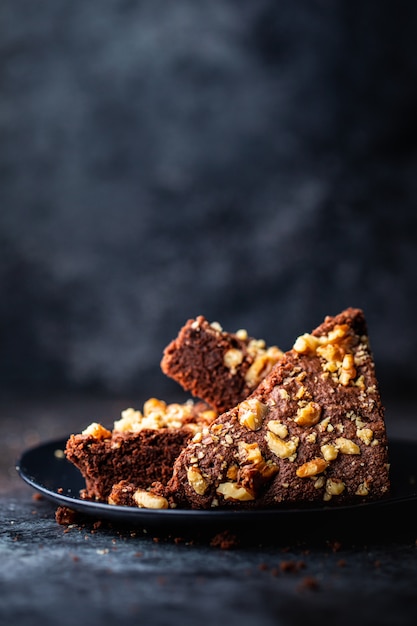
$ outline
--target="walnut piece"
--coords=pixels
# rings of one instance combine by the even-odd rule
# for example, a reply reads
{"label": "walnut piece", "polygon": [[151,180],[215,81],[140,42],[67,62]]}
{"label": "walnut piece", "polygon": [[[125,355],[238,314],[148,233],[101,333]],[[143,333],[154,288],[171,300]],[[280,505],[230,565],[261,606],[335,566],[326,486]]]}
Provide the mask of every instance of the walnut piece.
{"label": "walnut piece", "polygon": [[309,402],[304,406],[299,408],[296,416],[294,420],[298,425],[305,426],[311,426],[316,424],[319,422],[321,414],[321,407],[318,403],[314,402]]}
{"label": "walnut piece", "polygon": [[323,444],[320,449],[324,459],[327,461],[332,461],[336,459],[339,451],[337,447],[331,444]]}
{"label": "walnut piece", "polygon": [[266,439],[269,449],[277,456],[282,459],[294,457],[292,456],[295,455],[299,442],[299,437],[294,437],[289,440],[285,441],[269,430],[266,435]]}
{"label": "walnut piece", "polygon": [[360,483],[355,493],[355,495],[362,496],[367,496],[369,493],[369,484],[367,481],[363,481],[365,482]]}
{"label": "walnut piece", "polygon": [[356,455],[361,453],[360,448],[356,443],[349,439],[342,437],[335,439],[335,445],[341,453],[351,455]]}
{"label": "walnut piece", "polygon": [[86,429],[82,431],[82,435],[88,435],[93,437],[98,440],[106,439],[111,438],[112,434],[111,432],[100,424],[93,421]]}
{"label": "walnut piece", "polygon": [[216,417],[216,413],[211,410],[202,411],[199,415],[200,424],[189,421],[193,414],[194,404],[191,400],[182,404],[176,403],[167,404],[166,402],[154,398],[150,398],[144,403],[143,412],[132,408],[127,408],[121,412],[121,419],[114,421],[114,430],[118,432],[138,432],[144,429],[177,428],[182,427],[185,423],[196,432],[202,427],[203,419],[208,425]]}
{"label": "walnut piece", "polygon": [[317,475],[325,471],[328,466],[328,462],[322,458],[315,458],[305,463],[297,468],[296,472],[297,476],[303,478]]}
{"label": "walnut piece", "polygon": [[256,464],[262,463],[264,460],[260,450],[259,445],[255,442],[251,443],[247,443],[243,441],[238,441],[238,447],[239,455],[243,462],[251,463]]}
{"label": "walnut piece", "polygon": [[231,499],[234,500],[241,501],[254,500],[254,495],[250,491],[234,482],[226,482],[219,484],[216,491],[221,495],[227,500]]}
{"label": "walnut piece", "polygon": [[[281,350],[274,345],[266,350],[262,349],[258,344],[259,342],[253,346],[253,351],[257,353],[253,362],[245,374],[245,381],[249,388],[253,388],[257,386],[265,376],[269,373],[272,368],[282,356],[283,354]],[[251,345],[255,342],[251,342],[248,347],[249,354],[251,350]]]}
{"label": "walnut piece", "polygon": [[238,417],[240,424],[253,431],[258,430],[262,425],[263,419],[268,410],[268,406],[262,403],[255,398],[250,398],[240,403],[238,410]]}
{"label": "walnut piece", "polygon": [[[248,473],[248,468],[251,473],[254,468],[258,477],[263,482],[275,475],[279,470],[278,466],[269,460],[265,461],[258,444],[256,442],[248,443],[240,441],[238,445],[239,454],[239,458],[242,465],[239,472],[239,482],[246,484],[244,480]],[[254,476],[252,476],[247,484],[252,488],[253,484]]]}
{"label": "walnut piece", "polygon": [[356,369],[354,363],[354,359],[353,354],[346,354],[343,359],[341,367],[341,370],[339,374],[339,381],[343,386],[347,386],[351,380],[353,380],[356,376]]}
{"label": "walnut piece", "polygon": [[342,480],[335,478],[329,478],[326,482],[324,500],[328,501],[335,495],[339,495],[345,490],[345,485]]}
{"label": "walnut piece", "polygon": [[138,507],[142,508],[155,509],[168,509],[168,502],[166,498],[151,493],[143,489],[137,489],[134,493],[132,497]]}
{"label": "walnut piece", "polygon": [[269,430],[276,435],[281,439],[285,439],[288,435],[288,429],[286,425],[278,420],[270,420],[267,425],[268,429]]}
{"label": "walnut piece", "polygon": [[198,495],[202,495],[206,492],[208,485],[207,480],[202,476],[201,471],[197,468],[192,466],[187,469],[187,478],[190,485]]}
{"label": "walnut piece", "polygon": [[223,359],[224,366],[229,369],[232,375],[236,374],[238,366],[242,363],[243,359],[243,353],[240,349],[231,348],[224,354]]}
{"label": "walnut piece", "polygon": [[322,368],[325,373],[330,373],[335,381],[346,387],[352,381],[354,381],[357,374],[354,355],[352,354],[347,324],[337,326],[327,335],[317,337],[307,333],[298,337],[294,344],[293,349],[300,354],[308,354],[320,356],[323,360]]}
{"label": "walnut piece", "polygon": [[372,430],[368,428],[358,428],[356,432],[357,437],[366,445],[370,445],[373,439],[374,434]]}

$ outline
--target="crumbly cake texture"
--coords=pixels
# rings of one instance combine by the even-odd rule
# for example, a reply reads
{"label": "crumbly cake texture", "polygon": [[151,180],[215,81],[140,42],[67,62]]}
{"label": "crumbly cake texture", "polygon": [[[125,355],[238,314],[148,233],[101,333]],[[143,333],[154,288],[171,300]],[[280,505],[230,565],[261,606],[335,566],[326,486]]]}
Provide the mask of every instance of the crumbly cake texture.
{"label": "crumbly cake texture", "polygon": [[[109,430],[100,424],[92,422],[82,433],[71,435],[67,442],[65,452],[67,459],[79,469],[85,480],[86,487],[81,494],[84,498],[107,502],[114,485],[124,481],[134,483],[137,489],[146,489],[155,483],[166,484],[171,477],[174,461],[190,439],[217,416],[206,403],[189,401],[183,404],[168,404],[152,397],[144,404],[143,411],[136,411],[131,408],[122,412],[121,419],[114,422],[114,430]],[[132,500],[130,504],[139,506],[138,501]],[[153,504],[150,499],[147,504]]]}
{"label": "crumbly cake texture", "polygon": [[201,509],[232,507],[249,509],[308,505],[322,503],[329,506],[364,502],[381,498],[388,494],[390,485],[387,441],[384,417],[372,354],[370,350],[364,313],[359,309],[349,308],[334,317],[326,317],[324,322],[310,334],[301,335],[253,393],[235,407],[221,415],[188,443],[175,462],[173,475],[165,495],[172,506]]}
{"label": "crumbly cake texture", "polygon": [[195,397],[203,400],[213,407],[218,413],[223,413],[243,400],[253,391],[281,357],[283,353],[277,346],[267,347],[264,340],[249,337],[246,330],[240,330],[235,333],[227,333],[217,322],[209,323],[204,316],[199,316],[194,319],[189,319],[180,330],[178,336],[165,348],[161,364],[162,371],[177,382]]}

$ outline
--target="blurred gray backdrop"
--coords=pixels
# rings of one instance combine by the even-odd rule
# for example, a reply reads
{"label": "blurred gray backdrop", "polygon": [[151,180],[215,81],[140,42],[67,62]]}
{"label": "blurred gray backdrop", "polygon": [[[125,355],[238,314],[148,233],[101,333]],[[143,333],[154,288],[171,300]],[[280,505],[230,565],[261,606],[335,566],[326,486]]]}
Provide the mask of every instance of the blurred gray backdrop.
{"label": "blurred gray backdrop", "polygon": [[298,334],[311,330],[327,316],[352,305],[364,308],[383,393],[411,394],[417,382],[417,211],[417,2],[299,0],[295,2],[266,0],[71,0],[1,0],[0,15],[0,389],[17,391],[86,390],[174,398],[178,388],[159,371],[162,350],[188,318],[201,314],[231,331],[244,327],[251,334],[288,350]]}

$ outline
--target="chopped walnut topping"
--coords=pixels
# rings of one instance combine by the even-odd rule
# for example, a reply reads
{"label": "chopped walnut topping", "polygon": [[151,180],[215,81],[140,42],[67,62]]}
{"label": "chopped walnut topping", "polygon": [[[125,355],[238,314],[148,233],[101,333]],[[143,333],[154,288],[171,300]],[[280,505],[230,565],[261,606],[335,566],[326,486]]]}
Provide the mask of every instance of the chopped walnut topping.
{"label": "chopped walnut topping", "polygon": [[112,434],[110,431],[105,428],[99,423],[93,422],[86,429],[82,431],[82,435],[88,435],[93,437],[98,440],[106,439],[111,438]]}
{"label": "chopped walnut topping", "polygon": [[326,417],[318,424],[318,428],[320,432],[323,432],[327,430],[330,423],[330,417]]}
{"label": "chopped walnut topping", "polygon": [[355,495],[361,496],[365,496],[369,495],[370,487],[369,483],[365,480],[364,482],[360,483],[355,493]]}
{"label": "chopped walnut topping", "polygon": [[345,489],[345,485],[343,481],[339,479],[335,478],[329,478],[326,482],[326,492],[324,496],[324,500],[330,500],[334,496],[340,495]]}
{"label": "chopped walnut topping", "polygon": [[301,385],[298,390],[296,394],[295,393],[295,398],[300,399],[304,396],[306,392],[306,388],[302,385]]}
{"label": "chopped walnut topping", "polygon": [[336,459],[338,455],[338,451],[337,447],[331,444],[323,444],[320,449],[324,459],[327,461],[332,461]]}
{"label": "chopped walnut topping", "polygon": [[[270,347],[265,351],[264,346],[260,349],[259,342],[253,346],[257,353],[252,364],[248,369],[245,375],[245,383],[251,388],[256,387],[282,356],[282,351],[275,346]],[[248,352],[251,352],[251,343],[248,347]]]}
{"label": "chopped walnut topping", "polygon": [[210,424],[216,416],[215,411],[209,409],[200,413],[198,417],[198,422],[190,421],[193,415],[194,405],[193,401],[188,401],[182,404],[175,403],[169,404],[155,398],[150,398],[144,403],[143,412],[130,408],[121,412],[121,419],[114,422],[114,430],[118,432],[138,432],[144,429],[150,429],[154,430],[162,428],[181,428],[186,422],[188,427],[196,432],[200,430],[204,423]]}
{"label": "chopped walnut topping", "polygon": [[223,361],[225,367],[229,369],[232,375],[236,374],[238,366],[242,363],[243,359],[243,353],[240,349],[231,348],[224,354]]}
{"label": "chopped walnut topping", "polygon": [[250,443],[239,441],[238,448],[240,460],[242,464],[248,464],[254,466],[263,479],[271,478],[279,469],[272,461],[265,461],[258,444],[256,442]]}
{"label": "chopped walnut topping", "polygon": [[198,468],[194,467],[189,467],[187,471],[187,478],[190,485],[198,495],[202,495],[206,492],[208,485],[207,480],[203,477],[201,472]]}
{"label": "chopped walnut topping", "polygon": [[283,400],[287,400],[291,397],[286,389],[281,387],[278,391],[279,391],[279,394]]}
{"label": "chopped walnut topping", "polygon": [[316,353],[317,348],[320,344],[319,338],[307,333],[305,333],[297,338],[292,348],[297,352],[301,354]]}
{"label": "chopped walnut topping", "polygon": [[238,417],[240,424],[253,431],[258,430],[262,425],[262,421],[268,410],[268,406],[262,403],[255,398],[250,398],[240,403],[238,410]]}
{"label": "chopped walnut topping", "polygon": [[241,465],[237,477],[237,483],[246,488],[254,495],[256,488],[276,474],[279,470],[278,466],[270,460],[266,461],[265,460],[257,443],[247,443],[241,440],[238,446]]}
{"label": "chopped walnut topping", "polygon": [[276,435],[281,439],[285,439],[288,435],[288,429],[286,425],[278,420],[270,420],[267,425],[268,430],[269,430]]}
{"label": "chopped walnut topping", "polygon": [[370,445],[373,439],[374,434],[372,430],[369,428],[358,428],[356,432],[357,437],[366,445]]}
{"label": "chopped walnut topping", "polygon": [[366,362],[368,358],[366,351],[366,346],[360,345],[358,348],[354,357],[354,362],[357,367],[363,366]]}
{"label": "chopped walnut topping", "polygon": [[[338,325],[327,335],[318,337],[307,334],[298,337],[293,347],[294,350],[300,354],[316,354],[322,358],[324,362],[322,366],[324,372],[329,372],[334,380],[344,386],[355,380],[356,375],[355,358],[351,351],[349,344],[348,325]],[[358,380],[355,384],[357,384],[362,387],[364,382]],[[362,347],[362,355],[364,355],[363,349]]]}
{"label": "chopped walnut topping", "polygon": [[253,500],[254,496],[249,490],[239,485],[235,482],[225,482],[220,484],[219,484],[216,491],[221,495],[227,500],[231,499],[233,500],[242,501]]}
{"label": "chopped walnut topping", "polygon": [[[362,391],[365,390],[365,380],[363,375],[361,375],[356,379],[355,383],[354,381],[355,386],[359,387]],[[368,393],[372,392],[369,387],[367,390]]]}
{"label": "chopped walnut topping", "polygon": [[329,463],[322,458],[315,458],[305,463],[297,468],[296,472],[297,476],[303,478],[307,477],[314,476],[323,472],[324,472]]}
{"label": "chopped walnut topping", "polygon": [[310,402],[304,406],[298,409],[297,414],[294,420],[298,425],[305,426],[311,426],[317,424],[320,419],[321,413],[321,406],[315,402]]}
{"label": "chopped walnut topping", "polygon": [[256,442],[251,443],[247,443],[243,441],[239,441],[238,446],[239,456],[242,458],[243,462],[258,464],[264,462],[259,446]]}
{"label": "chopped walnut topping", "polygon": [[328,371],[331,373],[335,373],[341,368],[343,360],[345,354],[342,347],[331,344],[320,346],[317,350],[317,354],[322,357],[325,361],[322,367],[324,371]]}
{"label": "chopped walnut topping", "polygon": [[295,454],[299,443],[299,437],[292,437],[290,440],[286,441],[283,440],[272,432],[268,431],[266,435],[266,439],[269,449],[277,456],[282,459],[289,458],[287,459],[295,458]]}
{"label": "chopped walnut topping", "polygon": [[168,509],[168,502],[165,497],[156,495],[149,492],[143,489],[137,489],[134,493],[132,497],[138,507],[142,508],[155,509]]}
{"label": "chopped walnut topping", "polygon": [[236,480],[238,473],[238,466],[235,464],[231,464],[233,465],[230,465],[226,473],[226,477],[231,480],[234,481]]}
{"label": "chopped walnut topping", "polygon": [[349,439],[342,437],[335,439],[335,445],[341,453],[351,455],[356,455],[361,453],[360,448],[356,443]]}
{"label": "chopped walnut topping", "polygon": [[320,489],[324,487],[325,483],[325,477],[322,475],[320,476],[314,480],[314,486],[316,489]]}
{"label": "chopped walnut topping", "polygon": [[339,381],[343,386],[347,386],[351,380],[355,378],[356,374],[356,370],[354,364],[354,359],[353,354],[346,354],[343,358],[341,369],[339,376]]}

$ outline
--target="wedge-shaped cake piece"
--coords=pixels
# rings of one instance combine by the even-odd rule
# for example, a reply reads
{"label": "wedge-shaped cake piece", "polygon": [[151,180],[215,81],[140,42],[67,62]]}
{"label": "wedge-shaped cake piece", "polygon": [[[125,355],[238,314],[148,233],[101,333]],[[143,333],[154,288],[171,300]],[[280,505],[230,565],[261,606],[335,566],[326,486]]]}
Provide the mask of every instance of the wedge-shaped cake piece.
{"label": "wedge-shaped cake piece", "polygon": [[[167,404],[163,401],[151,397],[144,405],[143,411],[137,411],[131,408],[122,412],[121,419],[114,422],[114,430],[109,430],[100,424],[92,423],[80,434],[71,435],[67,442],[65,452],[67,459],[79,469],[85,480],[86,487],[82,494],[85,498],[107,502],[114,486],[122,482],[122,489],[127,482],[136,484],[136,489],[147,490],[155,481],[165,485],[171,477],[174,461],[191,438],[214,419],[216,414],[206,403],[189,401],[182,404]],[[149,498],[147,502],[151,508],[152,503],[156,508],[156,501]],[[111,502],[116,503],[116,495]],[[117,493],[124,493],[120,488]]]}
{"label": "wedge-shaped cake piece", "polygon": [[219,413],[226,411],[247,397],[270,371],[283,354],[277,346],[267,347],[264,340],[249,337],[246,330],[240,330],[235,333],[227,333],[217,322],[209,323],[205,317],[199,316],[194,319],[189,319],[181,329],[177,337],[165,348],[161,364],[162,371],[177,382],[195,397],[204,400]]}
{"label": "wedge-shaped cake piece", "polygon": [[390,487],[386,431],[382,406],[363,311],[350,308],[335,317],[329,317],[310,334],[302,335],[251,395],[232,409],[216,418],[208,427],[197,433],[175,462],[173,477],[169,484],[168,494],[178,506],[192,508],[234,507],[243,508],[264,508],[300,505],[319,502],[329,505],[365,502],[387,496]]}

